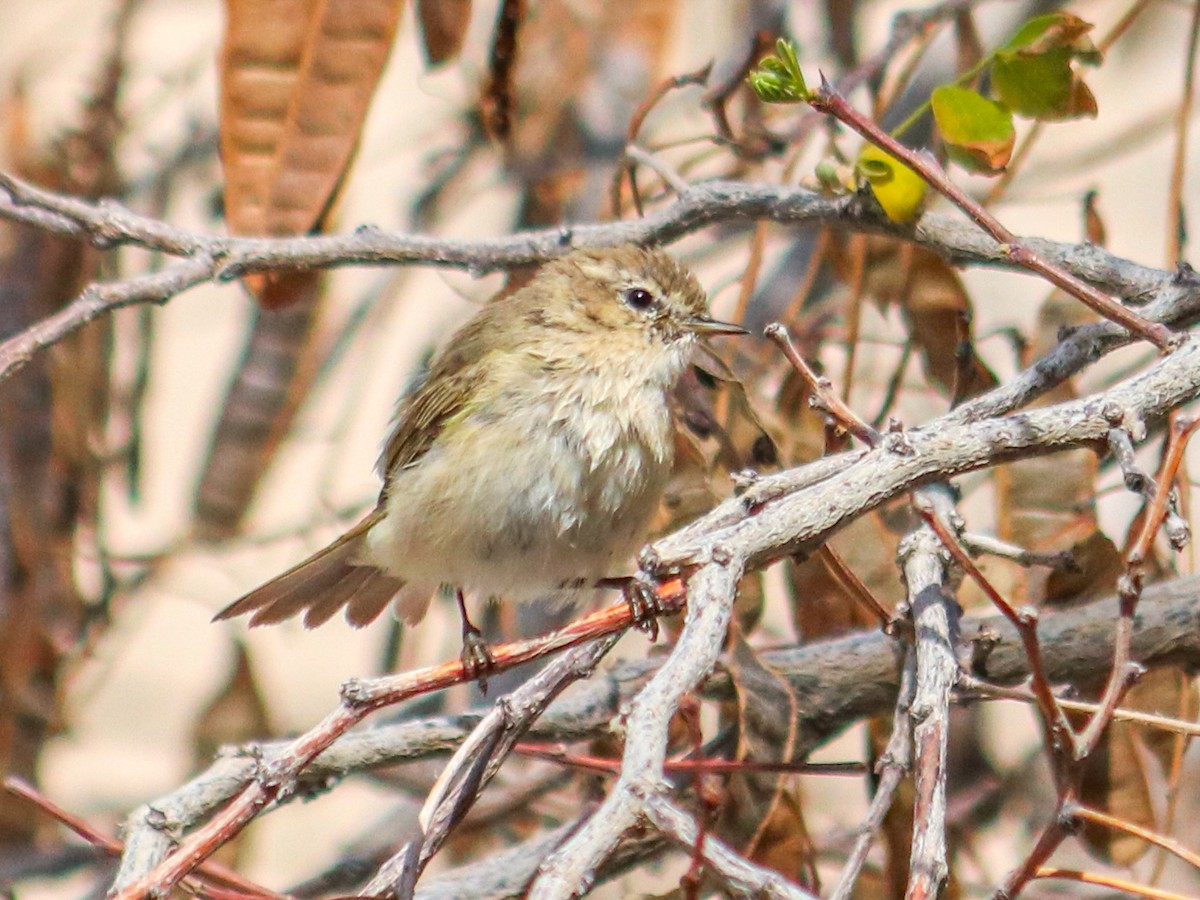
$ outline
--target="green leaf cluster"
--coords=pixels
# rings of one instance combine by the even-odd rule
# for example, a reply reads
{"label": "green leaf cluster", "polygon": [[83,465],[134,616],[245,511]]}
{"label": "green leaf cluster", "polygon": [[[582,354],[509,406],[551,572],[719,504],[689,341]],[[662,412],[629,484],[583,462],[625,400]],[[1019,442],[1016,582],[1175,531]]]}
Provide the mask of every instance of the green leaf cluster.
{"label": "green leaf cluster", "polygon": [[[1015,141],[1014,115],[1048,122],[1097,114],[1096,100],[1073,66],[1074,61],[1093,66],[1100,62],[1100,53],[1087,35],[1093,26],[1073,14],[1059,11],[1030,19],[1004,44],[954,83],[933,90],[929,105],[951,159],[972,171],[989,174],[1001,171],[1009,162]],[[988,76],[990,98],[974,87]]]}
{"label": "green leaf cluster", "polygon": [[[1075,62],[1096,66],[1102,57],[1088,35],[1093,25],[1070,13],[1059,11],[1036,17],[1022,24],[1010,39],[953,82],[933,89],[930,99],[892,133],[898,135],[930,109],[950,159],[969,170],[985,174],[999,173],[1009,164],[1015,144],[1014,116],[1050,121],[1097,115],[1096,100],[1073,66]],[[907,223],[919,214],[926,187],[917,174],[887,153],[871,145],[865,145],[853,167],[860,184],[865,182],[890,220]],[[747,76],[751,88],[764,103],[800,103],[814,100],[801,72],[794,44],[781,38],[776,42],[775,53],[764,58]]]}
{"label": "green leaf cluster", "polygon": [[811,95],[799,66],[795,48],[791,42],[781,38],[777,40],[775,55],[764,57],[757,68],[752,70],[748,76],[749,85],[761,101],[769,103],[798,103],[808,101]]}

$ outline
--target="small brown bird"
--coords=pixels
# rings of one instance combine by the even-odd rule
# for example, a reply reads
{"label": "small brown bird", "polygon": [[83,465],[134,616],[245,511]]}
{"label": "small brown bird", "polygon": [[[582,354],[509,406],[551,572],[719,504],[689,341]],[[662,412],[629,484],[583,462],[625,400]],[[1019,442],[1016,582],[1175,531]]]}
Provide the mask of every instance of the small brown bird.
{"label": "small brown bird", "polygon": [[422,619],[432,595],[441,583],[456,587],[463,616],[465,665],[484,671],[489,657],[463,606],[463,591],[518,602],[542,598],[571,603],[600,581],[621,571],[639,545],[672,471],[673,429],[667,398],[698,339],[710,334],[745,334],[744,328],[710,319],[705,293],[688,270],[659,250],[626,246],[577,251],[546,264],[523,288],[484,307],[454,335],[432,365],[425,384],[401,401],[377,466],[384,484],[375,510],[332,544],[218,613],[217,620],[251,613],[251,626],[278,622],[303,612],[306,627],[317,627],[341,609],[356,628],[372,621],[394,600],[397,614],[411,625]]}

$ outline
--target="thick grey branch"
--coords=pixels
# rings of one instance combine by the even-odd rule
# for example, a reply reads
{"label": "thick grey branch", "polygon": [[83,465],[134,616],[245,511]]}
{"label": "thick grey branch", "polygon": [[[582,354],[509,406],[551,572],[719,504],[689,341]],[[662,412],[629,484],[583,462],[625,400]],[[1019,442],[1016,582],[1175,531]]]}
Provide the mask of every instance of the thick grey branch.
{"label": "thick grey branch", "polygon": [[703,564],[719,553],[743,554],[750,565],[760,565],[784,555],[812,551],[839,528],[891,498],[928,483],[1015,459],[1047,454],[1074,447],[1103,444],[1113,423],[1161,416],[1200,395],[1200,341],[1193,337],[1146,371],[1110,389],[1087,398],[999,418],[959,423],[953,413],[902,435],[894,435],[879,448],[857,454],[846,468],[804,489],[753,505],[736,496],[690,525],[654,543],[641,554],[644,568],[661,575]]}
{"label": "thick grey branch", "polygon": [[[949,873],[946,844],[947,749],[949,738],[951,696],[959,671],[955,648],[957,639],[959,608],[946,586],[950,557],[934,530],[927,523],[908,536],[899,548],[914,629],[916,665],[916,687],[911,705],[914,794],[913,835],[906,897],[938,897]],[[947,522],[946,512],[953,514],[953,500],[946,485],[936,485],[921,494]]]}
{"label": "thick grey branch", "polygon": [[[219,236],[178,228],[105,201],[94,203],[47,191],[0,172],[0,217],[57,233],[86,239],[103,248],[129,244],[180,258],[160,274],[93,286],[57,316],[53,327],[35,338],[22,334],[0,344],[0,379],[26,362],[29,354],[70,333],[103,312],[137,303],[161,303],[199,283],[270,270],[323,268],[346,265],[425,264],[466,269],[476,274],[550,259],[575,247],[666,243],[715,223],[764,220],[791,225],[813,224],[840,225],[851,230],[890,234],[919,243],[957,262],[1013,267],[998,244],[970,223],[943,215],[927,214],[915,229],[902,228],[868,211],[852,197],[828,198],[798,187],[730,181],[710,181],[690,186],[674,202],[640,219],[525,232],[503,238],[466,240],[391,233],[366,225],[344,235],[268,239]],[[1092,246],[1022,238],[1038,254],[1088,282],[1117,296],[1148,301],[1175,287],[1193,296],[1198,293],[1195,282],[1126,260]]]}

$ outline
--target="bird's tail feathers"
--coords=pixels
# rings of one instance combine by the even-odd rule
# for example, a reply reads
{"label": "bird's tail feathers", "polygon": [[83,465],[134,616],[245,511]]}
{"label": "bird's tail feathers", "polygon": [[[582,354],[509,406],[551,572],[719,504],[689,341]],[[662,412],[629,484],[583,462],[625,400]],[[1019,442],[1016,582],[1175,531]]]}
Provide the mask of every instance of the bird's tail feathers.
{"label": "bird's tail feathers", "polygon": [[355,627],[361,627],[373,621],[399,593],[398,608],[410,624],[420,619],[425,607],[416,609],[406,595],[404,582],[363,561],[366,538],[370,528],[382,518],[382,510],[377,510],[332,543],[266,584],[239,599],[218,613],[213,620],[223,620],[250,613],[250,626],[276,623],[303,613],[305,628],[316,628],[344,608],[347,620]]}

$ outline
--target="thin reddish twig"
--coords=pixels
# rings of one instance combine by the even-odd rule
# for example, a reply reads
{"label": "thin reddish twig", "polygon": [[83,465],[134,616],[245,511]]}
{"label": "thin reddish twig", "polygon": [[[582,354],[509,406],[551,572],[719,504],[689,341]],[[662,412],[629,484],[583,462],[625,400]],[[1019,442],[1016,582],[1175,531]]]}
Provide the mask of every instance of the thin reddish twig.
{"label": "thin reddish twig", "polygon": [[[671,773],[731,774],[749,772],[796,774],[847,775],[863,775],[866,771],[866,765],[858,763],[763,762],[752,760],[689,759],[677,759],[665,761],[664,771]],[[517,743],[513,751],[522,755],[604,774],[620,774],[621,760],[575,753],[531,743]]]}
{"label": "thin reddish twig", "polygon": [[1049,867],[1039,867],[1033,877],[1040,879],[1061,879],[1105,887],[1152,900],[1195,900],[1195,895],[1177,893],[1101,874],[1068,869]]}
{"label": "thin reddish twig", "polygon": [[[266,807],[289,788],[301,771],[344,733],[374,711],[413,697],[470,679],[460,659],[380,679],[349,681],[342,687],[342,705],[264,766],[258,777],[217,814],[189,836],[178,849],[145,875],[111,895],[111,900],[133,900],[162,895],[248,825]],[[494,671],[498,672],[529,661],[632,626],[634,614],[627,603],[617,603],[547,635],[493,648]],[[680,610],[684,602],[683,583],[673,578],[658,588],[658,602],[664,613]]]}
{"label": "thin reddish twig", "polygon": [[[10,776],[4,779],[3,788],[6,792],[30,803],[83,839],[94,848],[111,856],[118,856],[123,850],[123,843],[99,832],[84,820],[54,803],[22,779]],[[284,900],[284,896],[254,883],[221,864],[210,860],[199,866],[199,875],[234,889],[241,895]],[[205,886],[205,892],[213,892],[212,886]]]}
{"label": "thin reddish twig", "polygon": [[1079,736],[1075,750],[1076,759],[1084,760],[1093,754],[1122,698],[1141,670],[1131,659],[1130,647],[1132,640],[1134,613],[1142,592],[1144,564],[1153,541],[1166,516],[1168,502],[1188,441],[1200,424],[1200,420],[1176,415],[1172,417],[1167,446],[1157,481],[1155,493],[1145,512],[1141,529],[1130,550],[1126,562],[1126,571],[1119,584],[1119,612],[1116,628],[1112,671],[1100,701],[1100,710],[1091,717]]}
{"label": "thin reddish twig", "polygon": [[1200,870],[1200,854],[1190,850],[1172,838],[1158,833],[1104,812],[1084,806],[1074,806],[1067,811],[1076,819],[1084,820],[1131,835],[1165,850]]}
{"label": "thin reddish twig", "polygon": [[776,343],[797,372],[810,387],[817,405],[835,420],[838,425],[870,447],[876,447],[881,439],[881,434],[860,418],[835,392],[829,379],[818,375],[804,360],[794,345],[787,327],[778,321],[768,325],[764,331],[765,336]]}
{"label": "thin reddish twig", "polygon": [[1062,709],[1058,704],[1044,667],[1036,628],[1037,611],[1027,607],[1018,609],[1010,604],[978,568],[956,536],[927,504],[916,502],[915,508],[963,570],[974,580],[1000,612],[1013,624],[1021,640],[1029,662],[1031,688],[1036,699],[1047,741],[1047,751],[1053,760],[1056,777],[1061,785],[1066,775],[1067,764],[1073,759],[1074,733]]}
{"label": "thin reddish twig", "polygon": [[870,589],[849,566],[831,545],[825,543],[813,555],[823,562],[828,573],[857,604],[877,621],[881,628],[886,632],[893,626],[892,615]]}
{"label": "thin reddish twig", "polygon": [[1102,316],[1124,327],[1131,333],[1153,344],[1161,350],[1170,350],[1180,339],[1164,325],[1149,321],[1054,263],[1047,260],[1028,246],[950,179],[940,165],[929,154],[917,152],[903,145],[876,124],[853,108],[828,82],[822,80],[821,88],[808,100],[813,107],[832,116],[909,167],[934,189],[955,204],[974,222],[1000,244],[1006,258],[1013,263],[1040,275]]}

